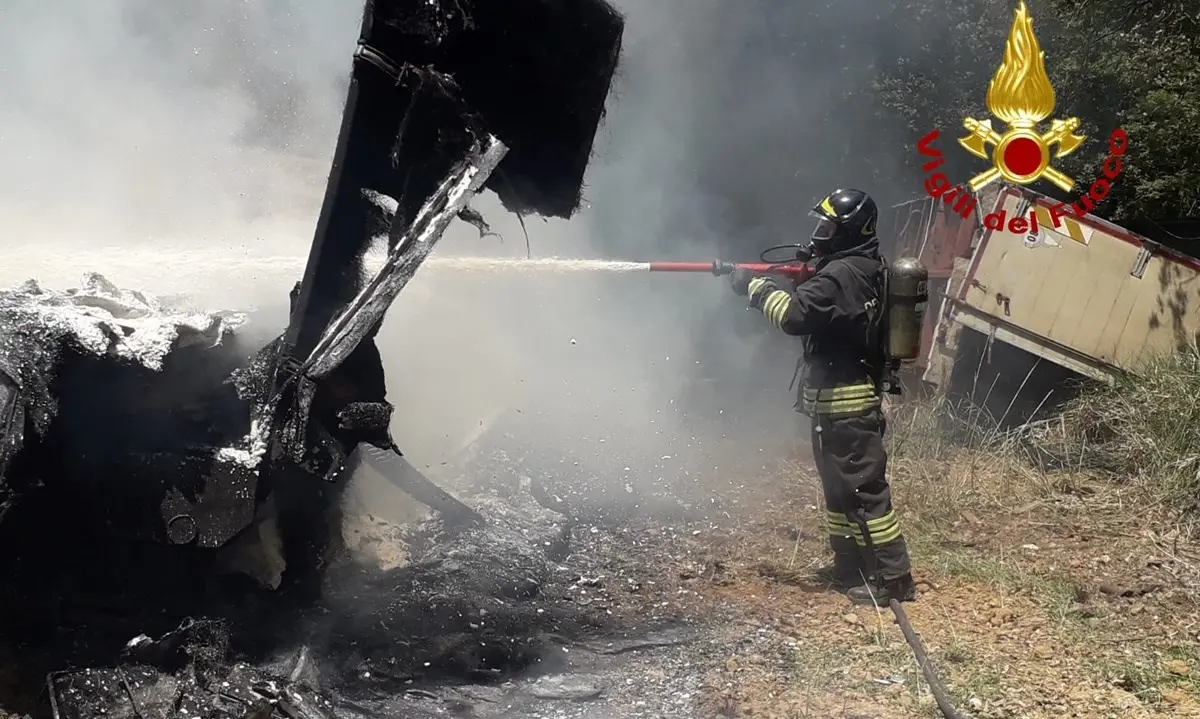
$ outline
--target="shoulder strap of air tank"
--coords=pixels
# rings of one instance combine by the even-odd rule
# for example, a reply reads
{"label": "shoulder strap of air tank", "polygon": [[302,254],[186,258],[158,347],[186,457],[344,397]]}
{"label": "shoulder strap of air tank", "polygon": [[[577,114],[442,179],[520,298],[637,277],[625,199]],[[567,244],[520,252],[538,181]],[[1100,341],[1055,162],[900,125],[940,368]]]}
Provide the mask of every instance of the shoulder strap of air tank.
{"label": "shoulder strap of air tank", "polygon": [[890,276],[890,270],[887,260],[880,257],[879,280],[876,287],[878,293],[875,307],[873,312],[868,313],[869,321],[867,332],[867,341],[868,355],[863,361],[878,392],[884,392],[883,382],[888,360],[887,354],[889,343],[888,332],[889,326],[888,317],[889,309],[888,304]]}

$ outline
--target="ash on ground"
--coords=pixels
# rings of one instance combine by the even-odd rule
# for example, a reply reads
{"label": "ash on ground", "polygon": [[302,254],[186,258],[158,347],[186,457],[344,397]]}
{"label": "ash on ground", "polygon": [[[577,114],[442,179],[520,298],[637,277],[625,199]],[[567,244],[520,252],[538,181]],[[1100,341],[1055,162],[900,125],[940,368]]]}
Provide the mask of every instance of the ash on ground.
{"label": "ash on ground", "polygon": [[[629,611],[622,599],[636,583],[655,584],[626,564],[612,562],[638,535],[590,524],[543,507],[529,493],[483,490],[466,500],[489,520],[485,527],[448,533],[435,518],[402,525],[347,507],[346,535],[375,550],[347,553],[328,570],[323,598],[316,607],[282,606],[278,596],[265,592],[214,606],[211,616],[189,618],[167,636],[132,638],[111,666],[51,675],[50,684],[60,719],[179,717],[237,718],[430,717],[692,717],[712,639],[703,628],[678,620],[679,611]],[[389,544],[399,553],[381,557],[376,548]],[[646,600],[666,607],[648,588]],[[399,558],[403,566],[382,569]]]}

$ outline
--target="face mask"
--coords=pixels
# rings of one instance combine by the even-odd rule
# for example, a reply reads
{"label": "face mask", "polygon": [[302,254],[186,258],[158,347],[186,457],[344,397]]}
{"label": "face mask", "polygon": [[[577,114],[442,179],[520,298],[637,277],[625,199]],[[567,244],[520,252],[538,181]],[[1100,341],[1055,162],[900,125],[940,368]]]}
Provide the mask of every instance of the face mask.
{"label": "face mask", "polygon": [[814,212],[809,213],[819,221],[818,222],[812,233],[811,238],[814,243],[828,243],[835,237],[837,230],[837,224],[825,217]]}

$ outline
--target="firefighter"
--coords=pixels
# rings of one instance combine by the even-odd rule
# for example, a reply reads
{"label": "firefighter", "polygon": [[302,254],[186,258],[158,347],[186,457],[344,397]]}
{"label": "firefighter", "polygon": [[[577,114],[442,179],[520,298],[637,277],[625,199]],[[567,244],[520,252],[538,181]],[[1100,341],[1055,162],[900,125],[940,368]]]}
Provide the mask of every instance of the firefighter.
{"label": "firefighter", "polygon": [[749,299],[750,307],[760,310],[769,322],[787,334],[804,336],[805,373],[796,407],[811,417],[813,451],[825,499],[827,528],[835,562],[818,573],[827,583],[846,591],[853,604],[887,604],[889,600],[912,601],[916,595],[908,552],[893,508],[886,474],[887,456],[883,440],[885,428],[881,397],[885,354],[882,332],[885,264],[879,252],[876,228],[878,212],[875,202],[861,190],[839,189],[818,203],[811,213],[818,221],[803,259],[816,259],[815,274],[789,292],[779,288],[773,280],[736,269],[731,278],[734,292]]}

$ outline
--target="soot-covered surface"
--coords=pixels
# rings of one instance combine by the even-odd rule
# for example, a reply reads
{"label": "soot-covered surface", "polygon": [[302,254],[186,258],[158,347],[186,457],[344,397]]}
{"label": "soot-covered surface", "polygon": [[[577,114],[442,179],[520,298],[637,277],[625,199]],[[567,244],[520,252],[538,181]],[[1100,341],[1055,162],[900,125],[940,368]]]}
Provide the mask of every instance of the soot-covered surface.
{"label": "soot-covered surface", "polygon": [[509,149],[487,183],[512,211],[569,217],[579,204],[582,181],[617,62],[624,20],[605,0],[514,0],[503,5],[473,0],[367,0],[337,147],[305,275],[298,292],[286,342],[302,357],[311,351],[332,315],[357,293],[360,262],[379,228],[366,193],[381,193],[397,201],[396,220],[390,238],[394,243],[470,147],[493,135]]}
{"label": "soot-covered surface", "polygon": [[[245,432],[248,415],[234,390],[221,382],[245,357],[230,333],[245,320],[241,314],[200,312],[168,306],[142,293],[120,289],[95,273],[88,273],[79,287],[60,292],[29,282],[17,289],[0,291],[0,384],[8,387],[0,403],[0,477],[0,545],[16,540],[6,536],[22,503],[35,495],[54,495],[59,506],[35,524],[60,524],[72,529],[83,523],[146,539],[164,538],[165,526],[157,511],[169,487],[188,489],[189,475],[180,464],[203,464],[216,448]],[[12,552],[0,549],[0,559],[8,559]]]}
{"label": "soot-covered surface", "polygon": [[583,179],[620,51],[625,20],[607,0],[511,0],[503,5],[474,1],[373,0],[368,3],[363,42],[413,65],[431,67],[454,78],[466,103],[478,113],[486,127],[511,149],[490,185],[511,210],[567,217],[578,207]]}
{"label": "soot-covered surface", "polygon": [[[403,531],[411,563],[385,572],[347,558],[329,572],[323,597],[316,607],[282,606],[274,595],[211,603],[209,615],[188,619],[176,630],[160,637],[106,637],[116,648],[109,664],[50,676],[53,708],[34,700],[40,686],[24,686],[26,704],[0,695],[0,706],[67,718],[236,717],[347,717],[684,717],[693,716],[708,645],[702,628],[667,619],[671,612],[644,612],[633,620],[612,592],[642,581],[612,561],[621,539],[615,534],[544,509],[525,492],[506,492],[503,498],[489,491],[469,498],[472,505],[490,519],[486,527],[446,534],[435,520]],[[88,641],[98,641],[113,628],[98,621]]]}
{"label": "soot-covered surface", "polygon": [[168,353],[187,346],[213,347],[219,344],[246,319],[239,313],[207,313],[173,309],[142,293],[119,288],[97,273],[85,273],[79,287],[60,292],[41,287],[33,279],[16,289],[0,291],[0,370],[21,384],[24,413],[37,433],[45,431],[59,406],[50,386],[58,376],[57,367],[65,352],[76,352],[161,372]]}

